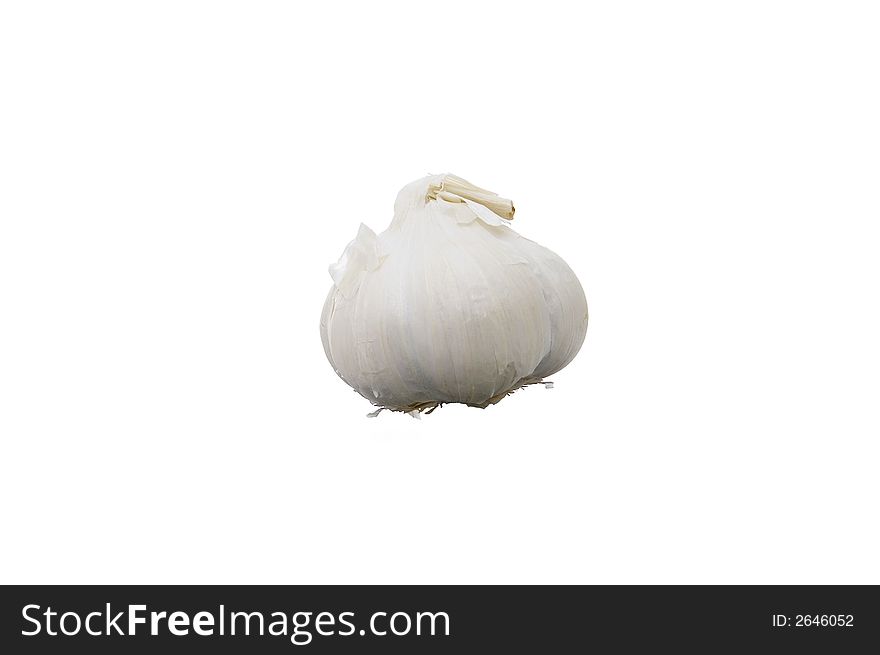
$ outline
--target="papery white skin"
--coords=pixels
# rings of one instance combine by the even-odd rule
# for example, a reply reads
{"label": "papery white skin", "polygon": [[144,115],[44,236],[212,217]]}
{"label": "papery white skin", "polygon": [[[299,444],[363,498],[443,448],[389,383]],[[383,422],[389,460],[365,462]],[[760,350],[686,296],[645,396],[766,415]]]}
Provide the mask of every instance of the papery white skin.
{"label": "papery white skin", "polygon": [[[424,177],[404,187],[397,196],[391,226],[378,236],[364,225],[330,272],[334,281],[321,316],[321,335],[327,358],[344,381],[378,407],[409,411],[455,402],[484,407],[519,387],[552,375],[567,365],[579,351],[587,331],[588,309],[583,289],[569,266],[553,252],[517,234],[504,218],[513,217],[512,203],[450,175]],[[503,213],[509,207],[509,216],[500,217],[485,205]]]}

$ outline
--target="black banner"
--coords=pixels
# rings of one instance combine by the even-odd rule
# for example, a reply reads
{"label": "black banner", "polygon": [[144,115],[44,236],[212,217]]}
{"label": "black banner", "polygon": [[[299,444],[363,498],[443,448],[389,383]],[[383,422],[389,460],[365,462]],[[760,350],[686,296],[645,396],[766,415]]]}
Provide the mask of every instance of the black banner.
{"label": "black banner", "polygon": [[754,652],[863,652],[880,644],[880,600],[876,587],[828,586],[626,586],[622,587],[532,586],[10,586],[2,588],[0,653],[86,652],[91,653],[151,652],[346,653],[574,652],[598,649],[619,652],[665,651],[673,652],[708,652],[735,647]]}

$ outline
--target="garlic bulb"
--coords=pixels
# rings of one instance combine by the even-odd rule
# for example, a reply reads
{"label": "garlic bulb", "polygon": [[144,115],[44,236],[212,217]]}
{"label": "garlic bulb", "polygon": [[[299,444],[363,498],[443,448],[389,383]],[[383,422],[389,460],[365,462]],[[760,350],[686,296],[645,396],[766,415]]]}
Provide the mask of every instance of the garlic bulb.
{"label": "garlic bulb", "polygon": [[523,385],[535,383],[565,367],[579,351],[587,330],[588,312],[583,288],[568,265],[551,251],[517,234],[507,223],[514,215],[513,203],[451,174],[425,177],[406,186],[398,194],[390,227],[378,236],[364,224],[336,264],[329,266],[333,284],[324,306],[320,325],[324,351],[339,377],[378,407],[415,413],[447,402],[483,407],[493,404]]}

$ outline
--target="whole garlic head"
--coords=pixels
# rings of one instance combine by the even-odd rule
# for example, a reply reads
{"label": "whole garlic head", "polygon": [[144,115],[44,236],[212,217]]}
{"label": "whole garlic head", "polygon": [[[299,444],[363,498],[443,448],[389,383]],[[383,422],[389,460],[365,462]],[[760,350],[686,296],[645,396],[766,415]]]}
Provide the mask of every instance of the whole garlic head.
{"label": "whole garlic head", "polygon": [[518,387],[543,380],[569,364],[580,349],[587,331],[588,311],[583,289],[569,266],[553,252],[519,235],[508,225],[514,214],[513,203],[453,175],[427,176],[404,187],[397,196],[391,226],[378,236],[364,224],[336,264],[329,266],[333,282],[322,312],[320,328],[325,354],[340,378],[378,407],[411,412],[432,408],[443,403],[463,403],[481,408],[497,402]]}

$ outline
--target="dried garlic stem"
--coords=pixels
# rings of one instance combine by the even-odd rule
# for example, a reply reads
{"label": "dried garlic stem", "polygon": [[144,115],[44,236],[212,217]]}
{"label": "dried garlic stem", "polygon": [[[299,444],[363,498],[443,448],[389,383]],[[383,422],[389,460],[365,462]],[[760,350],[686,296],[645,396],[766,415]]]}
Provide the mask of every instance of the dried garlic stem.
{"label": "dried garlic stem", "polygon": [[428,191],[428,198],[439,197],[447,201],[456,202],[455,197],[466,199],[483,205],[502,218],[512,220],[514,216],[515,210],[512,200],[503,198],[492,192],[478,187],[459,177],[450,174],[443,177],[439,183],[430,185]]}

